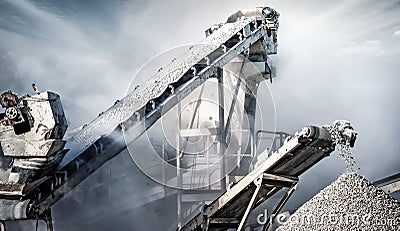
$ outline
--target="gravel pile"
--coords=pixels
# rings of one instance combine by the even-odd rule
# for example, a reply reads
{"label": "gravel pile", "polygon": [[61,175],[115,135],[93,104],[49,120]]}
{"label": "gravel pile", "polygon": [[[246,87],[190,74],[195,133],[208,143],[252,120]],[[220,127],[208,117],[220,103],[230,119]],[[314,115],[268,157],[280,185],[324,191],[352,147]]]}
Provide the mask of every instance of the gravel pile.
{"label": "gravel pile", "polygon": [[356,173],[353,172],[344,174],[335,181],[320,192],[313,198],[302,206],[293,214],[288,218],[278,216],[278,223],[284,224],[276,230],[282,231],[297,230],[305,230],[309,231],[320,230],[389,230],[397,231],[400,230],[400,203],[390,196]]}

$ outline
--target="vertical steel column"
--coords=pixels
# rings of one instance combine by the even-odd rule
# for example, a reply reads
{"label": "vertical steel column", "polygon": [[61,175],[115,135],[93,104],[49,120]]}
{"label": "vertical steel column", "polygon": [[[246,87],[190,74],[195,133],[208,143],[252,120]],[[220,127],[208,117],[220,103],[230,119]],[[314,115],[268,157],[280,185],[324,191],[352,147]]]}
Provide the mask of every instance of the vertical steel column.
{"label": "vertical steel column", "polygon": [[54,230],[52,217],[51,210],[50,208],[43,213],[43,218],[45,222],[47,227],[47,231],[52,231]]}
{"label": "vertical steel column", "polygon": [[220,179],[221,190],[225,192],[226,190],[225,169],[225,160],[224,156],[226,149],[226,145],[225,126],[224,105],[224,87],[223,70],[222,68],[218,68],[217,76],[218,82],[218,87],[219,109],[219,121],[218,132],[220,147],[219,154],[221,159],[220,160],[220,173],[221,181]]}
{"label": "vertical steel column", "polygon": [[178,120],[177,144],[176,153],[176,157],[177,177],[177,205],[177,214],[178,228],[182,227],[183,220],[182,209],[182,182],[181,161],[181,155],[180,144],[181,118],[181,102],[179,102],[177,106]]}
{"label": "vertical steel column", "polygon": [[254,168],[255,161],[257,153],[257,146],[255,136],[255,128],[254,130],[255,122],[255,117],[257,108],[256,97],[257,90],[258,86],[258,83],[254,81],[246,81],[246,86],[247,86],[245,95],[244,110],[247,117],[248,126],[249,132],[249,137],[248,142],[249,142],[246,148],[245,153],[248,154],[250,153],[252,157],[252,160],[249,167]]}
{"label": "vertical steel column", "polygon": [[162,168],[162,180],[164,188],[165,188],[166,179],[165,172],[165,164],[166,160],[165,153],[165,144],[163,139],[161,144],[162,152],[162,160],[163,158],[162,166],[163,170]]}

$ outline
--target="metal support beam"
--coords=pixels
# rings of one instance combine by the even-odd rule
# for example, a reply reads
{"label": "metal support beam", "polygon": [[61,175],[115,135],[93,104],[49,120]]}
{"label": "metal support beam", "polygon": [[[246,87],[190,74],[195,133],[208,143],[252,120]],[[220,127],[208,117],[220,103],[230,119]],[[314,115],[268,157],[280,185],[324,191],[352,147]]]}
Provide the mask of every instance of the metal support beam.
{"label": "metal support beam", "polygon": [[246,58],[243,58],[243,59],[239,73],[235,89],[232,100],[227,120],[224,131],[224,136],[226,137],[228,133],[230,126],[232,117],[236,104],[238,92],[239,92],[242,80],[243,70],[246,62]]}
{"label": "metal support beam", "polygon": [[[178,132],[177,137],[177,143],[176,158],[177,178],[177,187],[178,185],[177,194],[177,219],[178,227],[182,226],[183,219],[182,206],[182,192],[183,194],[182,187],[182,181],[181,162],[181,158],[183,151],[183,149],[181,153],[180,147],[181,143],[180,133]],[[178,120],[178,131],[181,129],[181,102],[179,102],[177,106]]]}
{"label": "metal support beam", "polygon": [[381,187],[382,190],[389,194],[399,191],[400,191],[400,181],[397,181]]}
{"label": "metal support beam", "polygon": [[269,220],[270,221],[266,223],[263,228],[263,231],[267,231],[275,218],[277,214],[278,213],[279,213],[282,208],[286,203],[287,201],[296,189],[297,187],[297,182],[294,182],[290,188],[289,188],[284,196],[278,204],[273,211]]}
{"label": "metal support beam", "polygon": [[238,219],[234,218],[212,218],[210,219],[209,220],[209,224],[239,224],[240,221]]}
{"label": "metal support beam", "polygon": [[243,227],[247,220],[250,213],[254,206],[256,198],[261,187],[262,183],[262,176],[253,181],[256,186],[256,188],[248,205],[237,230],[240,231],[244,228]]}
{"label": "metal support beam", "polygon": [[47,227],[47,231],[52,231],[54,230],[53,226],[53,222],[51,213],[51,209],[46,210],[43,214],[43,219],[45,222]]}
{"label": "metal support beam", "polygon": [[219,152],[221,160],[220,169],[220,176],[221,180],[220,181],[221,189],[224,193],[226,191],[225,170],[225,160],[224,155],[226,150],[226,146],[225,125],[225,119],[224,112],[225,114],[224,105],[225,101],[224,90],[223,68],[218,68],[217,76],[218,80],[218,87],[219,109],[219,129],[218,127],[219,133],[218,131],[219,136],[220,148]]}
{"label": "metal support beam", "polygon": [[298,177],[288,176],[283,176],[271,174],[264,173],[263,176],[264,183],[268,185],[279,187],[291,187],[293,184],[298,182]]}
{"label": "metal support beam", "polygon": [[210,222],[210,219],[207,219],[207,216],[205,216],[203,221],[204,221],[202,225],[202,231],[208,231],[209,226]]}
{"label": "metal support beam", "polygon": [[375,185],[381,188],[385,192],[390,194],[395,192],[400,191],[400,173],[397,173],[392,175],[376,181],[372,183]]}
{"label": "metal support beam", "polygon": [[374,185],[381,185],[386,183],[386,184],[391,181],[398,179],[400,179],[400,172],[395,174],[373,182]]}
{"label": "metal support beam", "polygon": [[263,179],[266,180],[276,181],[280,181],[294,183],[298,181],[298,177],[288,176],[283,176],[271,174],[265,173],[263,175]]}

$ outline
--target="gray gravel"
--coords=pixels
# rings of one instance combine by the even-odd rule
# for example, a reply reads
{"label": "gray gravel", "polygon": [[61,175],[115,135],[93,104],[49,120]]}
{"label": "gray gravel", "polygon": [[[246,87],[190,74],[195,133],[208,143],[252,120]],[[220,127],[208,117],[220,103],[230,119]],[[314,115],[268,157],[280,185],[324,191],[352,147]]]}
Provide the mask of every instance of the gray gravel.
{"label": "gray gravel", "polygon": [[137,111],[145,105],[151,100],[161,95],[168,87],[172,83],[176,82],[193,66],[219,47],[231,37],[242,30],[244,26],[252,22],[254,18],[240,18],[237,22],[226,24],[199,43],[192,46],[191,48],[168,65],[164,67],[157,73],[152,76],[149,76],[149,80],[142,84],[105,112],[85,127],[71,139],[67,143],[66,148],[70,149],[62,164],[64,164],[73,158],[88,146],[94,142],[102,135],[110,133],[118,124],[126,120]]}
{"label": "gray gravel", "polygon": [[[346,165],[346,169],[350,171],[354,171],[355,170],[356,162],[354,158],[353,154],[351,151],[350,145],[344,138],[342,131],[340,131],[338,126],[333,125],[323,125],[323,127],[327,129],[330,133],[333,141],[339,151],[339,157],[345,161]],[[337,123],[336,125],[340,124],[341,123]],[[336,122],[340,120],[335,121]]]}
{"label": "gray gravel", "polygon": [[285,216],[277,217],[283,225],[276,229],[280,231],[299,230],[305,230],[309,231],[318,230],[389,230],[397,231],[400,230],[400,203],[367,180],[356,172],[342,174],[337,180],[318,193],[318,194],[302,206],[284,222]]}

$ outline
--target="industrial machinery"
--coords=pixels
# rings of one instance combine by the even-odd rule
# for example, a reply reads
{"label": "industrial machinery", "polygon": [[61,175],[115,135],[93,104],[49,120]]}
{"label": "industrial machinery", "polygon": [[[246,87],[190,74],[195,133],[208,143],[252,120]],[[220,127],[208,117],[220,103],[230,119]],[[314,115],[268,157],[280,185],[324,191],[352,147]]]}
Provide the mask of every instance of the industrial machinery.
{"label": "industrial machinery", "polygon": [[0,194],[6,196],[21,196],[42,177],[58,165],[67,151],[63,149],[66,142],[62,140],[67,128],[67,123],[61,103],[59,95],[52,92],[45,92],[32,96],[19,97],[10,91],[3,93],[0,97],[0,103],[6,112],[0,114],[0,137],[2,157],[2,169],[3,173],[0,185]]}
{"label": "industrial machinery", "polygon": [[[33,96],[19,97],[11,92],[6,92],[1,95],[1,105],[5,110],[0,116],[1,170],[4,174],[0,184],[0,220],[4,230],[6,220],[45,219],[48,230],[52,230],[51,206],[106,162],[123,151],[162,117],[165,112],[172,109],[200,86],[210,79],[216,79],[221,87],[226,85],[223,67],[234,62],[238,63],[239,78],[233,92],[238,95],[241,84],[245,83],[247,87],[242,89],[242,109],[249,122],[246,128],[252,142],[239,150],[253,149],[254,141],[254,126],[257,88],[260,82],[274,77],[274,69],[268,56],[277,53],[278,12],[269,7],[263,7],[250,11],[240,11],[230,17],[226,23],[216,25],[206,31],[206,38],[199,44],[191,46],[186,52],[161,69],[145,83],[137,87],[68,140],[63,140],[67,125],[59,96],[51,92],[38,92]],[[277,212],[293,191],[298,180],[298,176],[334,150],[336,145],[354,145],[356,134],[348,122],[338,121],[335,125],[326,127],[308,126],[292,137],[288,137],[282,147],[276,152],[257,162],[253,171],[227,190],[222,196],[204,208],[203,212],[184,225],[178,222],[181,230],[225,230],[231,227],[242,228],[251,210],[283,188],[288,187],[289,191],[276,210]],[[231,109],[226,115],[221,108],[217,127],[212,136],[218,136],[219,149],[224,150],[224,144],[231,131],[229,122],[232,118]],[[260,75],[241,76],[242,70],[248,60],[258,68]],[[218,92],[220,105],[225,105],[223,90],[220,86]],[[182,182],[182,174],[177,173],[171,181]],[[177,166],[180,162],[181,155],[179,150],[176,159]],[[236,104],[236,97],[232,97],[231,108]],[[225,184],[221,180],[221,188],[225,189]]]}
{"label": "industrial machinery", "polygon": [[[288,137],[284,145],[262,162],[251,172],[230,188],[222,195],[211,203],[205,206],[202,212],[196,216],[179,230],[183,231],[206,230],[226,230],[230,229],[243,230],[246,221],[251,211],[276,193],[284,188],[288,188],[286,193],[273,211],[271,217],[266,220],[272,221],[296,188],[298,181],[300,175],[335,150],[336,145],[352,146],[356,139],[357,134],[347,121],[339,120],[332,126],[306,126],[292,137]],[[270,223],[265,223],[264,230],[268,229]]]}

